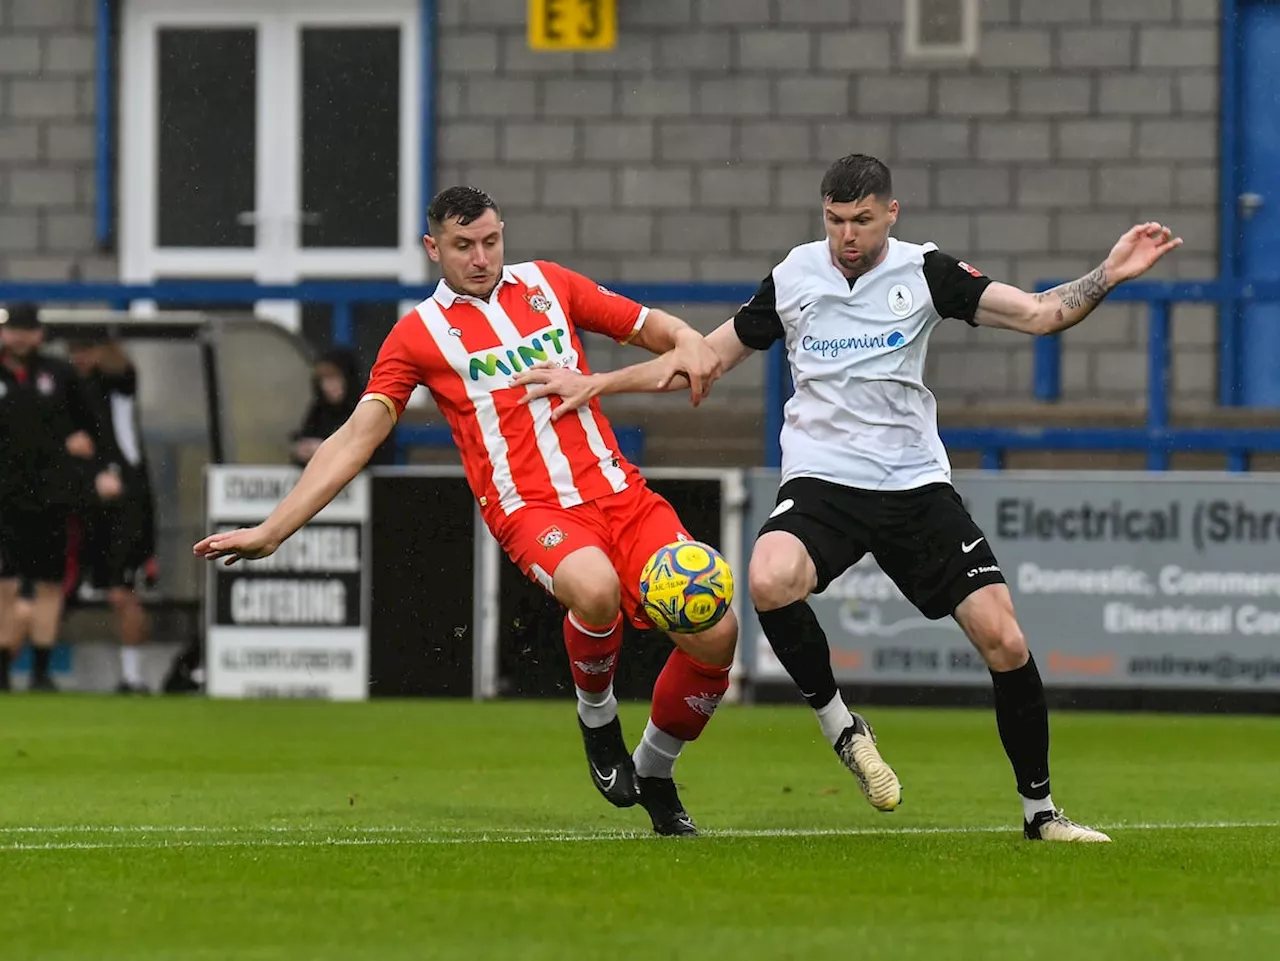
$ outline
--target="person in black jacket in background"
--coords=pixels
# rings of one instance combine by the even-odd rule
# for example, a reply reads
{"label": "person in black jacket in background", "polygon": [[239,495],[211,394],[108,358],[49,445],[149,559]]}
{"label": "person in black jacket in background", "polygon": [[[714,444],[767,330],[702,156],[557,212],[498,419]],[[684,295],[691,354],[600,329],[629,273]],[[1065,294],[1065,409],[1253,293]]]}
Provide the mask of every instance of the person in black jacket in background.
{"label": "person in black jacket in background", "polygon": [[155,581],[155,508],[138,415],[136,370],[119,343],[106,339],[74,341],[70,346],[70,358],[83,379],[85,396],[95,419],[94,439],[105,474],[97,478],[93,497],[83,512],[85,570],[94,586],[105,591],[116,618],[121,650],[121,677],[118,693],[149,693],[142,676],[140,646],[147,640],[148,618],[136,591],[142,581]]}
{"label": "person in black jacket in background", "polygon": [[32,690],[56,691],[50,673],[51,653],[61,625],[67,549],[67,520],[71,511],[83,503],[96,465],[92,414],[84,398],[80,379],[70,363],[42,354],[43,332],[35,305],[21,304],[0,311],[0,690],[8,690],[10,665],[23,640],[15,614],[20,583],[27,580],[35,586],[30,625],[33,653]]}
{"label": "person in black jacket in background", "polygon": [[[313,373],[313,398],[301,426],[292,438],[291,459],[296,466],[305,466],[323,441],[344,424],[354,410],[363,392],[366,379],[361,376],[355,354],[346,348],[333,348],[321,354],[315,362]],[[375,452],[369,463],[370,467],[394,463],[394,440],[390,437]]]}

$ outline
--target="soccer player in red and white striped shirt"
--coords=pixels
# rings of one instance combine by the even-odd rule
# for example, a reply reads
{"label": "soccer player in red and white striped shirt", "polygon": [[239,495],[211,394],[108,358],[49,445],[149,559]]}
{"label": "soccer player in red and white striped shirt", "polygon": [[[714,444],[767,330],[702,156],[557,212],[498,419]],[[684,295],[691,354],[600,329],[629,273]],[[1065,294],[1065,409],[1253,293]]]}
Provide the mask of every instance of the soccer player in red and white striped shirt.
{"label": "soccer player in red and white striped shirt", "polygon": [[642,803],[659,834],[697,833],[674,788],[673,766],[685,743],[699,736],[726,690],[738,632],[733,612],[704,634],[671,636],[676,645],[655,685],[650,719],[633,759],[624,743],[611,686],[625,617],[641,628],[652,627],[637,597],[642,566],[659,547],[689,536],[674,510],[619,452],[611,427],[595,402],[557,417],[561,398],[538,396],[511,382],[518,373],[544,362],[588,373],[577,329],[595,331],[659,354],[674,351],[672,367],[688,374],[695,404],[720,374],[721,361],[694,330],[668,313],[633,302],[560,265],[543,261],[504,265],[503,228],[497,204],[486,194],[471,187],[452,187],[436,195],[427,211],[432,234],[423,240],[443,276],[433,295],[400,320],[383,344],[364,397],[346,424],[320,446],[295,488],[259,527],[209,536],[194,547],[203,557],[256,558],[270,554],[346,486],[391,431],[417,385],[426,385],[450,426],[471,488],[488,527],[515,563],[568,608],[563,631],[577,693],[579,721],[594,784],[604,797],[619,807]]}

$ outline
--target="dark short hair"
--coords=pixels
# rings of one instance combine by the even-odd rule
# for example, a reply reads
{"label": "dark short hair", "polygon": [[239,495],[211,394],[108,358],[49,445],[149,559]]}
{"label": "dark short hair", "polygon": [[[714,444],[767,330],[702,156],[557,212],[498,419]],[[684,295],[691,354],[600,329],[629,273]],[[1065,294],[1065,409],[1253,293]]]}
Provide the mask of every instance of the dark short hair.
{"label": "dark short hair", "polygon": [[0,309],[0,322],[11,329],[36,330],[41,329],[42,325],[39,316],[39,308],[35,303],[24,303],[10,304],[7,308]]}
{"label": "dark short hair", "polygon": [[824,200],[836,203],[855,202],[871,196],[887,202],[892,196],[892,180],[890,170],[881,160],[864,154],[850,154],[834,162],[825,173],[821,185],[821,193]]}
{"label": "dark short hair", "polygon": [[449,187],[436,194],[428,208],[428,222],[431,230],[434,234],[447,219],[456,219],[460,225],[466,226],[483,216],[486,211],[491,209],[500,216],[500,211],[496,202],[490,195],[475,187],[458,185]]}

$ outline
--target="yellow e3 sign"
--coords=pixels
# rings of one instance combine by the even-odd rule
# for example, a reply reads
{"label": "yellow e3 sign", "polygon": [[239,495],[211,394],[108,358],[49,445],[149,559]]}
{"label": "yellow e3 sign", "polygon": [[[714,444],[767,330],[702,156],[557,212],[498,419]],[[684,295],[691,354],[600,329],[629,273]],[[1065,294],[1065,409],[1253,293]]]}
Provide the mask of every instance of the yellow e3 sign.
{"label": "yellow e3 sign", "polygon": [[617,0],[529,0],[528,42],[532,48],[546,50],[592,50],[611,49],[616,45],[617,31]]}

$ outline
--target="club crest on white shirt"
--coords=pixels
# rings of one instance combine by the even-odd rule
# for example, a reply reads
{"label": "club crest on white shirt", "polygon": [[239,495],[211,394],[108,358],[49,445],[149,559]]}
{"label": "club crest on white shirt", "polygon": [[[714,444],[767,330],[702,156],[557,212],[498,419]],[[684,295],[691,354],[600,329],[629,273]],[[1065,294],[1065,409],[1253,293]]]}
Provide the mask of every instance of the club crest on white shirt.
{"label": "club crest on white shirt", "polygon": [[904,317],[911,313],[913,306],[913,299],[910,289],[902,284],[895,284],[888,293],[887,304],[891,312],[898,317]]}
{"label": "club crest on white shirt", "polygon": [[545,314],[552,308],[552,303],[542,290],[540,286],[535,286],[528,289],[525,294],[525,298],[534,312]]}

